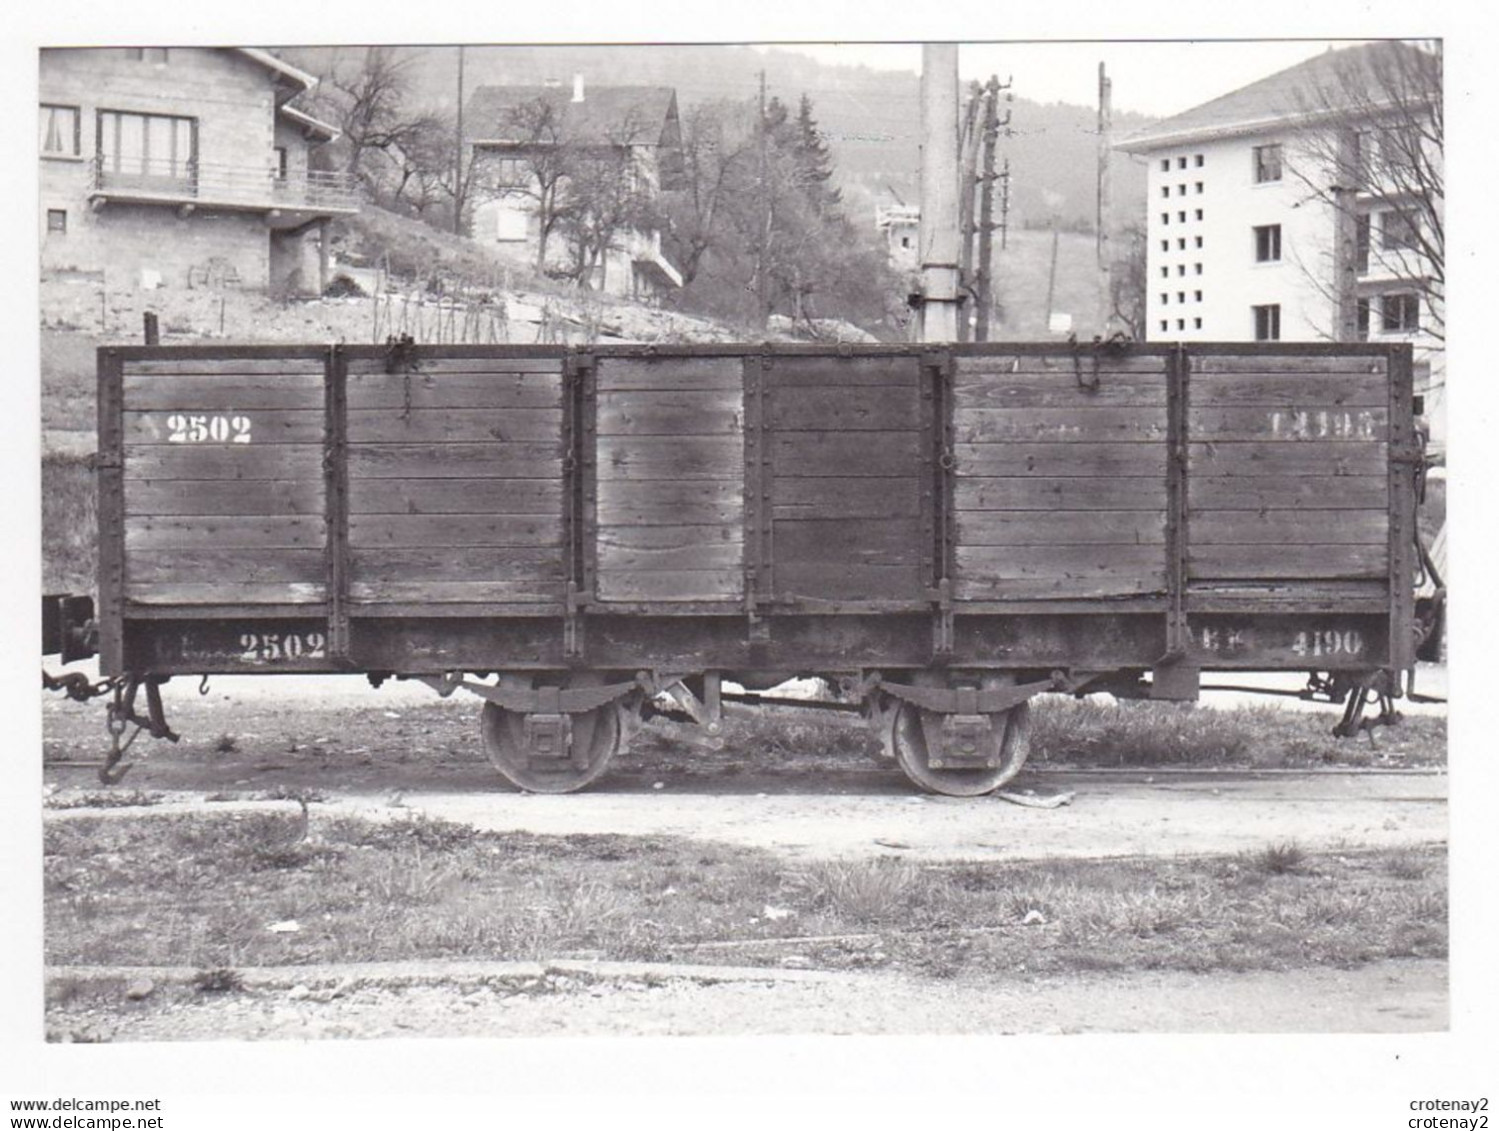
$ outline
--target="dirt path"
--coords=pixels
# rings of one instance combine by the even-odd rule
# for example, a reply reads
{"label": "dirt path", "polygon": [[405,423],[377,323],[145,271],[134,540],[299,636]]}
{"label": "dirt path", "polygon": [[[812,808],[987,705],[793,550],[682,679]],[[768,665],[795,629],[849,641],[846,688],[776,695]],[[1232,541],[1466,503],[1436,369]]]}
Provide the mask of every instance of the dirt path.
{"label": "dirt path", "polygon": [[391,985],[369,979],[323,1002],[304,985],[256,986],[231,995],[205,995],[163,987],[144,1000],[100,1006],[83,997],[48,1012],[49,1038],[123,1041],[357,1038],[400,1036],[497,1037],[673,1035],[899,1034],[1309,1032],[1422,1032],[1448,1027],[1447,963],[1436,961],[1391,961],[1350,970],[1319,968],[1277,973],[1080,975],[1066,978],[936,981],[895,975],[849,974],[788,977],[770,971],[712,981],[673,975],[669,966],[604,978],[562,971],[502,983],[432,971],[439,984]]}

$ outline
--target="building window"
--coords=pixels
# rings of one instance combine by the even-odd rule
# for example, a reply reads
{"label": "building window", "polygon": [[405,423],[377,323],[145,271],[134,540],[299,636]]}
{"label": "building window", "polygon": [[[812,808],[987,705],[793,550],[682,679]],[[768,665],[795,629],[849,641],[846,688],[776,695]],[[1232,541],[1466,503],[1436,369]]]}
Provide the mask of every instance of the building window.
{"label": "building window", "polygon": [[1381,321],[1382,329],[1387,332],[1406,332],[1419,330],[1419,298],[1415,293],[1385,294],[1381,299]]}
{"label": "building window", "polygon": [[106,187],[126,185],[149,189],[180,190],[193,184],[196,176],[197,139],[197,120],[192,118],[100,110],[97,117],[97,143],[100,171]]}
{"label": "building window", "polygon": [[1171,163],[1169,158],[1161,160],[1161,170],[1164,172],[1169,172],[1171,167]]}
{"label": "building window", "polygon": [[1185,303],[1186,299],[1185,292],[1177,292],[1177,299],[1178,303]]}
{"label": "building window", "polygon": [[1195,155],[1194,162],[1196,167],[1204,167],[1204,155],[1199,153]]}
{"label": "building window", "polygon": [[39,106],[39,149],[42,156],[52,157],[77,158],[81,156],[80,124],[80,112],[78,107],[46,104]]}
{"label": "building window", "polygon": [[1169,251],[1169,240],[1164,240],[1164,238],[1161,242],[1161,250],[1163,253]]}
{"label": "building window", "polygon": [[1160,330],[1165,333],[1168,329],[1168,320],[1160,320]]}
{"label": "building window", "polygon": [[1195,219],[1198,221],[1202,221],[1204,217],[1204,209],[1195,209]]}
{"label": "building window", "polygon": [[1185,238],[1178,238],[1178,250],[1185,250],[1187,245]]}
{"label": "building window", "polygon": [[1282,180],[1282,148],[1280,144],[1253,147],[1254,173],[1254,183],[1264,183]]}
{"label": "building window", "polygon": [[503,203],[496,209],[496,242],[521,242],[527,240],[529,215],[523,208],[510,206]]}
{"label": "building window", "polygon": [[1203,237],[1199,235],[1195,237],[1195,242],[1194,246],[1199,249],[1203,247]]}
{"label": "building window", "polygon": [[1358,274],[1368,274],[1370,261],[1371,233],[1371,215],[1367,213],[1362,213],[1355,219],[1355,266]]}
{"label": "building window", "polygon": [[1186,195],[1187,187],[1185,183],[1178,184],[1178,195]]}
{"label": "building window", "polygon": [[1163,198],[1169,197],[1170,193],[1170,189],[1169,185],[1163,185],[1161,188],[1161,194]]}
{"label": "building window", "polygon": [[1419,236],[1416,219],[1414,213],[1406,210],[1397,209],[1380,213],[1382,247],[1387,250],[1416,250],[1419,246]]}
{"label": "building window", "polygon": [[1169,296],[1167,292],[1161,292],[1159,298],[1160,296],[1160,303],[1164,305],[1169,302]]}
{"label": "building window", "polygon": [[1178,158],[1178,168],[1183,169],[1187,167],[1187,156],[1182,156]]}
{"label": "building window", "polygon": [[135,47],[126,49],[127,57],[132,60],[165,65],[168,61],[168,49],[163,47]]}
{"label": "building window", "polygon": [[1185,319],[1177,319],[1177,328],[1179,332],[1185,329]]}
{"label": "building window", "polygon": [[1201,330],[1203,321],[1201,317],[1197,317],[1193,319],[1194,329]]}
{"label": "building window", "polygon": [[1369,338],[1370,328],[1371,305],[1369,298],[1358,298],[1356,304],[1357,340],[1366,342]]}
{"label": "building window", "polygon": [[1194,264],[1194,274],[1199,275],[1203,274],[1203,264],[1199,262],[1199,263]]}
{"label": "building window", "polygon": [[1254,325],[1254,341],[1276,341],[1280,339],[1280,304],[1252,306]]}
{"label": "building window", "polygon": [[1203,292],[1200,290],[1194,290],[1194,301],[1199,303],[1203,301]]}
{"label": "building window", "polygon": [[1195,183],[1195,192],[1201,195],[1204,191],[1204,182],[1199,181]]}
{"label": "building window", "polygon": [[1378,136],[1379,154],[1381,167],[1398,177],[1402,175],[1407,176],[1418,166],[1422,145],[1420,128],[1410,125],[1389,126],[1380,130]]}
{"label": "building window", "polygon": [[1163,212],[1160,217],[1162,225],[1169,225],[1170,221],[1170,216],[1168,212]]}
{"label": "building window", "polygon": [[1257,226],[1253,229],[1255,241],[1255,256],[1257,262],[1272,262],[1281,260],[1281,226],[1277,225]]}
{"label": "building window", "polygon": [[1184,210],[1178,212],[1178,218],[1179,222],[1186,222],[1187,214]]}
{"label": "building window", "polygon": [[65,209],[47,209],[47,230],[49,234],[65,234],[67,230],[67,214]]}
{"label": "building window", "polygon": [[1163,265],[1160,269],[1160,273],[1163,278],[1169,276],[1169,267]]}
{"label": "building window", "polygon": [[275,146],[274,150],[275,164],[275,179],[282,182],[286,181],[288,176],[288,149],[283,146]]}
{"label": "building window", "polygon": [[1185,264],[1179,264],[1177,267],[1177,273],[1180,277],[1180,275],[1185,275],[1186,269]]}

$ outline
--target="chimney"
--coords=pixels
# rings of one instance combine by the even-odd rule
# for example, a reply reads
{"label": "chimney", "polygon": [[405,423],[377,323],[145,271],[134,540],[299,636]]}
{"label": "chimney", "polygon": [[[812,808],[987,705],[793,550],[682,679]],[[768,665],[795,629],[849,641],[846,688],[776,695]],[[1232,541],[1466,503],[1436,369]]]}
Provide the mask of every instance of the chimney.
{"label": "chimney", "polygon": [[573,93],[571,101],[574,103],[580,103],[584,101],[584,76],[580,73],[575,73],[573,77]]}

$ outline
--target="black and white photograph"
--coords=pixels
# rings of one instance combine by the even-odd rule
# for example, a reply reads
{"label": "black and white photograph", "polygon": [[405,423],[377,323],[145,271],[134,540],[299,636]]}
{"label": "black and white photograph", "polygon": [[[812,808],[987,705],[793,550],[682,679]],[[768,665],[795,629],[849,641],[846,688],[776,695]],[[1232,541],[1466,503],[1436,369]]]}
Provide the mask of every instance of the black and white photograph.
{"label": "black and white photograph", "polygon": [[[38,270],[11,298],[25,395],[14,414],[16,660],[41,636],[42,698],[16,688],[17,902],[27,909],[7,970],[19,1069],[0,1085],[11,1124],[160,1127],[319,1126],[348,1119],[388,1127],[501,1111],[466,1092],[806,1091],[931,1097],[933,1119],[966,1094],[1068,1128],[1153,1118],[1155,1126],[1485,1127],[1493,1087],[1465,1042],[1493,1026],[1490,988],[1452,967],[1456,875],[1481,876],[1486,847],[1448,835],[1483,825],[1483,779],[1449,771],[1449,640],[1482,599],[1480,511],[1459,535],[1469,569],[1448,565],[1449,422],[1458,469],[1484,458],[1480,400],[1447,401],[1446,120],[1469,99],[1474,54],[1439,12],[1299,26],[1241,14],[1230,33],[1108,20],[1019,35],[999,9],[879,24],[877,7],[800,34],[701,34],[660,19],[529,36],[439,13],[434,23],[264,19],[155,20],[38,36],[14,93],[37,104],[36,157],[11,147]],[[1102,1059],[1086,1115],[1064,1110]],[[1181,1107],[1124,1100],[1163,1088]]]}

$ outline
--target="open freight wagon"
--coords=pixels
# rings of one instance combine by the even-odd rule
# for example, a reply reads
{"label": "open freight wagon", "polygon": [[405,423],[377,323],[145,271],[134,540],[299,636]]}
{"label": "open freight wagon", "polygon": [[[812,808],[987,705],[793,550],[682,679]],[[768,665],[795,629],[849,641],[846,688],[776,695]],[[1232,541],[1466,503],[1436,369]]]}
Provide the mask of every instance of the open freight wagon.
{"label": "open freight wagon", "polygon": [[168,734],[157,688],[164,677],[199,673],[352,672],[423,679],[444,695],[460,687],[481,697],[483,743],[502,775],[525,790],[571,791],[596,778],[650,713],[668,711],[718,733],[722,704],[799,675],[826,677],[839,705],[861,710],[901,769],[920,787],[961,796],[989,791],[1011,778],[1026,757],[1030,698],[1052,691],[1195,699],[1203,670],[1301,670],[1354,717],[1368,695],[1397,696],[1414,661],[1415,493],[1419,463],[1408,346],[1310,344],[649,347],[419,347],[399,342],[383,347],[119,347],[99,351],[99,655],[116,699],[110,715]]}

